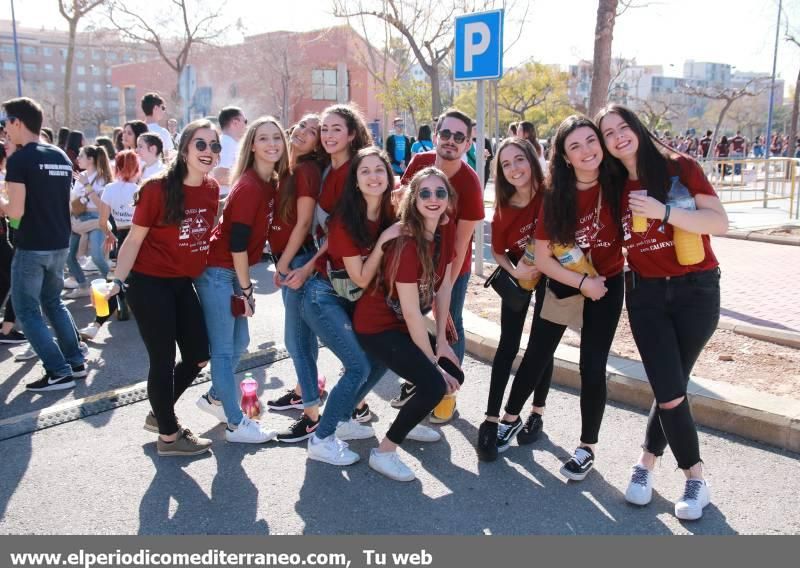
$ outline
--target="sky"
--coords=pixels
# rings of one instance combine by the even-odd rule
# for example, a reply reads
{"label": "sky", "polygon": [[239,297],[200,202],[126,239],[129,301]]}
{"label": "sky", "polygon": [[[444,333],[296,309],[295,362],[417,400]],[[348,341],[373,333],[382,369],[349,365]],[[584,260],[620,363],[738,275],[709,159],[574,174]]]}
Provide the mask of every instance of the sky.
{"label": "sky", "polygon": [[[629,9],[617,19],[614,36],[613,55],[636,59],[638,64],[663,64],[665,75],[681,76],[684,60],[707,61],[732,64],[739,71],[771,72],[779,0],[636,0],[642,7]],[[526,25],[520,40],[505,53],[505,65],[513,65],[532,58],[540,62],[567,65],[581,59],[592,59],[597,0],[531,0]],[[341,24],[342,20],[332,17],[331,0],[228,0],[226,10],[232,22],[241,18],[249,35],[278,29],[300,31]],[[786,80],[786,87],[795,82],[800,64],[800,48],[782,40],[787,19],[790,32],[800,39],[800,0],[784,0],[777,66],[778,76]],[[57,0],[15,0],[16,17],[22,25],[67,28],[57,9]],[[0,19],[10,19],[10,0],[0,0]],[[519,28],[511,22],[507,22],[506,45],[512,41],[510,30]],[[518,9],[525,0],[517,0]]]}

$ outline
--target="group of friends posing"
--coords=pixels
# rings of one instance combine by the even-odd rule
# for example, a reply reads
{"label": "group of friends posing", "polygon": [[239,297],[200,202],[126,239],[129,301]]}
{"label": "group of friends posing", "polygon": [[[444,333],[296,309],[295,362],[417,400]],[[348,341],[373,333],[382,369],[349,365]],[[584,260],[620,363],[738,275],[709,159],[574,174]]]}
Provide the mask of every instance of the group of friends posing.
{"label": "group of friends posing", "polygon": [[[212,441],[197,437],[176,418],[174,404],[210,360],[212,385],[196,404],[224,424],[228,442],[307,441],[309,458],[344,467],[360,460],[345,441],[374,437],[376,432],[362,420],[365,397],[389,368],[406,381],[393,405],[400,408],[383,440],[370,453],[369,466],[392,479],[411,482],[416,476],[396,452],[406,439],[435,443],[441,435],[422,421],[445,422],[453,415],[455,395],[463,383],[464,332],[461,317],[469,276],[472,232],[484,215],[480,179],[461,159],[472,141],[472,119],[455,109],[447,110],[435,124],[436,149],[413,157],[397,189],[389,158],[373,144],[362,115],[351,105],[334,105],[319,115],[306,115],[287,131],[271,116],[252,121],[242,139],[221,218],[216,222],[219,186],[211,176],[221,149],[218,132],[208,120],[193,121],[182,131],[174,158],[163,173],[146,182],[137,193],[131,227],[119,251],[111,297],[124,290],[149,355],[148,393],[152,408],[144,427],[158,434],[158,455],[194,455],[208,451]],[[575,114],[558,126],[545,176],[535,146],[521,138],[506,138],[497,149],[492,249],[499,265],[519,281],[539,277],[531,334],[501,419],[500,410],[528,308],[514,309],[503,300],[500,342],[493,365],[485,422],[479,427],[477,457],[491,462],[517,438],[519,444],[533,443],[541,432],[555,350],[566,328],[541,316],[545,296],[583,295],[580,410],[581,431],[577,447],[560,471],[570,480],[583,480],[592,468],[606,401],[606,363],[625,297],[631,326],[655,396],[639,460],[633,467],[625,499],[642,506],[651,500],[655,461],[669,445],[686,477],[684,494],[674,507],[680,519],[699,519],[711,496],[703,476],[697,432],[686,395],[691,370],[719,318],[719,270],[707,235],[726,232],[728,217],[697,163],[659,144],[632,111],[613,104],[592,120]],[[242,414],[234,371],[249,342],[248,320],[256,311],[250,268],[260,261],[265,242],[269,243],[286,313],[284,339],[298,377],[298,386],[273,403],[302,407],[302,417],[280,433]],[[317,368],[317,338],[330,348],[345,367],[321,414]],[[703,235],[704,261],[687,267],[677,261],[672,239],[675,228]],[[578,245],[591,262],[598,276],[568,270],[554,256],[551,244]],[[669,207],[666,195],[676,182],[686,187],[696,203],[694,211]],[[530,241],[535,240],[535,265],[518,262]],[[631,216],[647,217],[646,232],[631,231]],[[520,413],[533,392],[532,412],[524,423]],[[436,332],[429,332],[423,315],[433,310]],[[623,247],[631,271],[624,273]]]}

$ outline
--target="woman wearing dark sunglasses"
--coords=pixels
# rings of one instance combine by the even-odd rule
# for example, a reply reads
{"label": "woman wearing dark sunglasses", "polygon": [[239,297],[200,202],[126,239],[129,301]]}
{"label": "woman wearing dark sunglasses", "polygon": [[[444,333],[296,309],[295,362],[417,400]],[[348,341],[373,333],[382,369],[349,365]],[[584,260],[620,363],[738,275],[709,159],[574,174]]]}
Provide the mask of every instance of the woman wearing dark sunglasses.
{"label": "woman wearing dark sunglasses", "polygon": [[[209,451],[211,440],[199,438],[178,424],[174,411],[174,404],[209,360],[209,344],[203,313],[193,282],[205,269],[211,232],[217,210],[219,186],[209,175],[216,163],[221,150],[218,133],[208,120],[197,120],[187,125],[181,136],[177,155],[165,172],[145,183],[134,199],[136,207],[129,233],[119,252],[114,284],[108,295],[117,293],[120,287],[128,289],[128,298],[149,357],[148,394],[152,409],[145,422],[145,429],[158,432],[157,451],[162,456],[195,455]],[[176,365],[176,342],[181,353],[181,361]]]}
{"label": "woman wearing dark sunglasses", "polygon": [[[369,356],[414,384],[416,393],[402,407],[379,447],[372,450],[369,461],[370,467],[390,478],[399,481],[412,481],[416,474],[397,456],[397,448],[417,425],[427,416],[446,394],[456,392],[463,381],[459,360],[447,341],[446,334],[452,284],[451,274],[454,252],[453,232],[445,230],[441,223],[456,195],[445,174],[436,168],[425,168],[415,175],[400,204],[399,214],[404,233],[392,243],[383,258],[376,285],[366,292],[357,303],[353,323],[358,339]],[[423,315],[435,305],[436,337],[429,335]]]}

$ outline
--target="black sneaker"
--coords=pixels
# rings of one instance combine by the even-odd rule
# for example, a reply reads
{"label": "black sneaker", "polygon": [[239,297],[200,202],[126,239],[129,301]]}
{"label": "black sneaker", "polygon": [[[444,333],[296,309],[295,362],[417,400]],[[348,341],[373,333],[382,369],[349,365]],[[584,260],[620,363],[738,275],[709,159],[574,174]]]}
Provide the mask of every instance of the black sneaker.
{"label": "black sneaker", "polygon": [[497,446],[498,436],[498,423],[488,421],[484,421],[480,426],[478,431],[477,452],[478,456],[481,461],[490,462],[495,461],[498,456],[498,450]]}
{"label": "black sneaker", "polygon": [[27,339],[24,334],[16,330],[12,330],[7,334],[0,333],[0,343],[5,344],[19,344],[27,342]]}
{"label": "black sneaker", "polygon": [[501,421],[498,426],[497,437],[497,452],[502,453],[508,449],[511,442],[523,426],[523,423],[520,417],[519,417],[512,423],[508,423],[504,421]]}
{"label": "black sneaker", "polygon": [[81,379],[87,377],[87,372],[86,365],[84,362],[83,364],[71,366],[72,370],[72,377],[76,379]]}
{"label": "black sneaker", "polygon": [[593,452],[590,448],[581,446],[576,449],[572,457],[561,467],[560,472],[569,479],[575,481],[582,481],[593,467],[594,463],[594,456]]}
{"label": "black sneaker", "polygon": [[352,414],[352,419],[360,423],[366,423],[370,422],[373,416],[367,403],[365,403],[363,407],[355,409]]}
{"label": "black sneaker", "polygon": [[72,376],[56,377],[47,372],[41,379],[26,385],[26,390],[33,392],[40,392],[71,389],[75,387],[75,383]]}
{"label": "black sneaker", "polygon": [[390,405],[395,408],[400,408],[416,393],[416,388],[414,384],[406,381],[405,380],[401,386],[399,395],[390,401]]}
{"label": "black sneaker", "polygon": [[542,415],[532,412],[529,416],[524,425],[517,436],[518,444],[523,445],[531,444],[537,440],[543,428],[543,420]]}
{"label": "black sneaker", "polygon": [[294,390],[290,389],[282,396],[274,400],[267,401],[267,407],[272,410],[278,410],[301,409],[303,408],[302,397],[294,392]]}
{"label": "black sneaker", "polygon": [[295,443],[303,441],[311,437],[315,432],[319,424],[319,420],[313,421],[304,413],[300,418],[289,426],[290,427],[277,433],[277,441],[288,443]]}

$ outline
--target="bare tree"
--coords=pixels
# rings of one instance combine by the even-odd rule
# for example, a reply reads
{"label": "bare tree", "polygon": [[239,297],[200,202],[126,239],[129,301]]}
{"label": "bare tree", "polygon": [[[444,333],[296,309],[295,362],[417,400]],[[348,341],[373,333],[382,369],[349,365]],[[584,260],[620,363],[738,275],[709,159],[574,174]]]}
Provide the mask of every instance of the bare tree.
{"label": "bare tree", "polygon": [[192,48],[198,45],[209,45],[227,30],[227,26],[221,26],[221,17],[225,6],[224,2],[217,3],[211,11],[205,7],[209,4],[200,0],[164,0],[156,9],[132,6],[130,0],[108,0],[108,14],[111,24],[130,40],[147,44],[153,47],[162,59],[176,74],[176,88],[173,99],[181,109],[180,78],[189,61]]}
{"label": "bare tree", "polygon": [[107,0],[59,0],[59,11],[61,15],[68,23],[69,33],[65,68],[63,100],[64,106],[64,123],[69,127],[71,123],[71,94],[72,70],[74,58],[75,44],[78,24],[83,17],[102,4]]}
{"label": "bare tree", "polygon": [[670,122],[680,117],[680,113],[688,105],[671,100],[667,97],[658,97],[652,96],[648,98],[631,97],[630,99],[635,105],[640,116],[643,118],[646,125],[650,130],[657,130],[662,128],[662,122]]}
{"label": "bare tree", "polygon": [[[745,97],[754,97],[764,92],[767,87],[767,83],[763,78],[755,77],[739,88],[712,86],[703,87],[692,85],[683,85],[682,92],[688,96],[704,98],[709,100],[722,102],[722,104],[712,137],[710,148],[710,152],[713,153],[716,143],[717,136],[726,114],[731,107],[736,101]],[[765,142],[769,145],[769,140]]]}
{"label": "bare tree", "polygon": [[606,104],[611,72],[611,58],[613,35],[619,0],[599,0],[597,14],[595,34],[592,79],[589,106],[589,115],[592,116],[596,113]]}
{"label": "bare tree", "polygon": [[487,8],[494,3],[490,0],[451,0],[436,2],[409,2],[401,0],[333,0],[334,16],[350,19],[363,16],[370,16],[385,22],[395,29],[404,38],[417,61],[431,81],[431,106],[433,115],[441,114],[442,102],[440,80],[440,67],[454,47],[454,36],[453,29],[455,15],[472,12]]}

